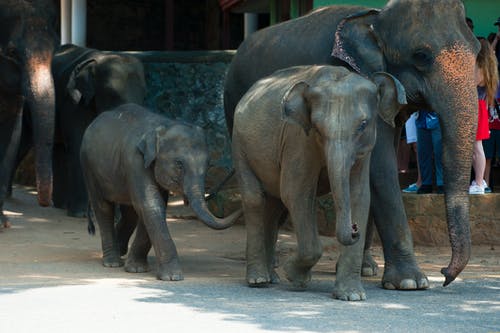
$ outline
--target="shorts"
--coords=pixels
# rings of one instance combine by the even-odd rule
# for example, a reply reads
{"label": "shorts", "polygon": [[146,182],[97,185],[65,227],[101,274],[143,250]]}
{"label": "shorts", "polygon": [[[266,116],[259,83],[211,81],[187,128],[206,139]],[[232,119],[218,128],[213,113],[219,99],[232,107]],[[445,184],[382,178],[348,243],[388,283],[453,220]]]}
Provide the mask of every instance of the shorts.
{"label": "shorts", "polygon": [[487,159],[491,159],[495,157],[500,157],[500,130],[492,129],[490,131],[490,138],[482,141],[483,145],[484,152]]}
{"label": "shorts", "polygon": [[416,143],[417,141],[417,133],[416,126],[415,122],[417,113],[412,113],[410,117],[408,119],[405,124],[406,136],[406,140],[407,144]]}
{"label": "shorts", "polygon": [[479,100],[478,115],[478,124],[477,128],[476,141],[489,139],[488,138],[490,137],[489,126],[489,113],[487,105],[485,100],[481,99]]}

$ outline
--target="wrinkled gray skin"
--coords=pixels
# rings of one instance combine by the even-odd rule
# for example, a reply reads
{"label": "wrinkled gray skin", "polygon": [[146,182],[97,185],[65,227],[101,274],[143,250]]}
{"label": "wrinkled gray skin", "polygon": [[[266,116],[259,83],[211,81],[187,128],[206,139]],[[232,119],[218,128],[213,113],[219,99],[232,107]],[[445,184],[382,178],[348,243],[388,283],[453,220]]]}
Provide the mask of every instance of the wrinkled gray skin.
{"label": "wrinkled gray skin", "polygon": [[85,130],[95,117],[102,112],[127,103],[143,104],[146,93],[146,86],[143,65],[139,60],[132,56],[90,49],[69,44],[61,46],[56,52],[53,61],[53,73],[56,89],[56,136],[54,156],[54,191],[53,196],[54,206],[60,208],[66,208],[69,216],[82,217],[86,215],[88,203],[87,193],[81,169],[79,156],[81,141]]}
{"label": "wrinkled gray skin", "polygon": [[406,102],[404,89],[398,81],[388,74],[379,73],[374,76],[375,83],[343,67],[323,66],[297,66],[278,71],[254,84],[243,97],[236,108],[232,147],[233,159],[240,185],[247,232],[247,281],[250,286],[259,286],[277,282],[278,277],[274,270],[273,261],[279,222],[288,211],[295,231],[298,244],[296,254],[287,261],[284,268],[288,278],[296,288],[304,288],[311,277],[311,268],[321,256],[322,248],[319,238],[316,220],[316,197],[331,192],[335,203],[337,240],[343,245],[337,269],[337,278],[333,294],[335,298],[346,300],[361,300],[367,298],[360,279],[360,273],[370,200],[369,181],[370,155],[376,140],[377,120],[385,121],[394,126],[393,118]]}
{"label": "wrinkled gray skin", "polygon": [[28,131],[35,148],[35,170],[39,204],[43,206],[51,205],[52,187],[52,155],[54,131],[54,88],[51,72],[51,62],[54,49],[58,42],[58,38],[55,32],[56,28],[56,13],[52,0],[27,1],[11,0],[0,0],[0,167],[0,222],[5,226],[9,226],[9,222],[3,212],[3,204],[8,192],[9,179],[14,170],[17,156],[23,132]]}
{"label": "wrinkled gray skin", "polygon": [[166,207],[169,191],[181,192],[187,197],[193,210],[206,225],[215,229],[223,229],[231,226],[240,215],[242,211],[236,212],[224,219],[220,219],[212,215],[206,205],[204,198],[205,191],[204,180],[207,168],[208,156],[207,146],[203,130],[196,126],[172,120],[151,112],[137,104],[126,104],[109,111],[100,114],[85,131],[81,148],[81,162],[90,202],[100,229],[102,244],[104,266],[115,267],[123,265],[120,256],[120,241],[114,223],[115,204],[121,205],[122,221],[125,225],[137,225],[136,235],[131,246],[125,265],[125,270],[129,272],[143,272],[148,270],[147,256],[152,244],[155,251],[158,265],[157,278],[163,280],[182,280],[183,278],[175,246],[166,224]]}
{"label": "wrinkled gray skin", "polygon": [[[380,71],[391,73],[404,85],[410,108],[430,108],[439,114],[442,129],[443,161],[447,221],[452,251],[452,257],[448,267],[442,269],[446,285],[453,281],[466,265],[470,257],[470,236],[468,186],[471,163],[471,154],[477,122],[477,94],[474,78],[475,59],[479,49],[479,43],[466,24],[463,3],[459,0],[392,0],[381,11],[355,6],[332,6],[319,9],[311,14],[264,29],[253,34],[242,43],[230,66],[225,87],[225,112],[229,130],[231,131],[236,104],[253,83],[279,69],[296,65],[315,64],[339,64],[369,76]],[[372,154],[370,174],[371,212],[383,244],[385,264],[382,286],[388,289],[423,289],[429,286],[428,280],[418,267],[413,250],[413,244],[399,186],[394,143],[400,131],[383,122],[379,122],[376,143]]]}

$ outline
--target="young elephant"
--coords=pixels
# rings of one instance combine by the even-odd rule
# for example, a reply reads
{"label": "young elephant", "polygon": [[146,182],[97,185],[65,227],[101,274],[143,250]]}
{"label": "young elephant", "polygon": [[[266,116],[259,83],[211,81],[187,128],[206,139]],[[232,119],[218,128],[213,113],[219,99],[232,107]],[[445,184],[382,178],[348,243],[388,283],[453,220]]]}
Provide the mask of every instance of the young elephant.
{"label": "young elephant", "polygon": [[336,233],[338,241],[343,245],[337,268],[337,279],[333,294],[335,298],[347,300],[358,300],[366,298],[360,279],[365,233],[370,200],[369,177],[370,154],[375,142],[377,121],[383,121],[394,127],[394,118],[406,100],[404,90],[398,80],[386,73],[376,73],[371,81],[342,67],[324,66],[299,66],[281,70],[255,83],[243,97],[236,108],[233,136],[233,158],[240,185],[247,232],[247,281],[250,286],[266,285],[280,280],[272,267],[279,222],[288,211],[297,237],[298,247],[295,255],[287,261],[284,267],[288,279],[298,288],[304,288],[311,276],[310,270],[322,255],[316,220],[316,195],[327,194],[331,187],[336,212]]}
{"label": "young elephant", "polygon": [[163,117],[135,104],[125,104],[98,116],[87,129],[82,140],[81,153],[81,162],[90,201],[101,232],[104,266],[111,267],[121,266],[119,238],[114,225],[114,203],[121,206],[122,222],[128,225],[133,225],[137,222],[136,236],[130,249],[125,265],[126,272],[143,272],[147,270],[147,256],[152,244],[155,251],[158,265],[157,278],[163,280],[182,280],[183,278],[175,246],[166,224],[166,206],[169,191],[183,192],[189,200],[191,207],[200,219],[208,226],[215,229],[223,229],[231,226],[240,215],[241,210],[224,219],[220,219],[212,215],[208,209],[204,200],[205,188],[204,182],[208,161],[208,151],[203,130],[196,126]]}

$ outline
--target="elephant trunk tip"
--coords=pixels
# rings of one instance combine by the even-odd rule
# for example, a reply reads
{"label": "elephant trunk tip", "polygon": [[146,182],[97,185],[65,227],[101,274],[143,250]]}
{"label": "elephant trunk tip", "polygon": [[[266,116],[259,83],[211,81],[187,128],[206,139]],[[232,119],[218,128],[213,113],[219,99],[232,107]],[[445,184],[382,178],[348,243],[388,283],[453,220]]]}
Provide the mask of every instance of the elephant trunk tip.
{"label": "elephant trunk tip", "polygon": [[458,273],[454,274],[450,273],[450,271],[448,267],[444,267],[441,269],[441,273],[445,276],[445,280],[443,284],[443,287],[445,287],[455,280],[458,275]]}
{"label": "elephant trunk tip", "polygon": [[351,233],[344,236],[337,237],[340,243],[343,245],[347,246],[355,244],[360,238],[360,235],[357,224],[352,224],[352,228]]}

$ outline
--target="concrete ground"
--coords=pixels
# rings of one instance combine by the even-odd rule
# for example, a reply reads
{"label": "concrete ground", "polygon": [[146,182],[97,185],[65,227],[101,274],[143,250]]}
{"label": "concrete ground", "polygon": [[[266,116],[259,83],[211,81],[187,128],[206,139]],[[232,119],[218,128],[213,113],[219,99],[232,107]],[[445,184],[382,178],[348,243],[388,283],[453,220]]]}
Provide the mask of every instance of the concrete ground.
{"label": "concrete ground", "polygon": [[[170,203],[168,223],[178,249],[185,280],[180,282],[156,281],[154,271],[154,253],[150,253],[151,272],[138,274],[125,273],[123,268],[106,268],[101,265],[100,237],[87,235],[86,220],[67,217],[61,209],[37,207],[34,192],[19,186],[4,206],[13,226],[0,232],[0,332],[166,332],[295,332],[500,332],[500,249],[490,246],[474,246],[470,263],[455,282],[444,288],[440,268],[447,265],[451,253],[446,243],[441,247],[415,247],[418,262],[430,279],[431,289],[423,291],[391,291],[380,288],[381,271],[377,277],[363,279],[368,299],[360,302],[344,302],[330,298],[335,278],[334,269],[338,251],[334,239],[323,237],[324,255],[314,269],[312,283],[305,292],[292,292],[287,281],[269,288],[248,288],[245,283],[245,230],[241,224],[223,231],[210,230],[195,219],[189,209],[174,202]],[[279,238],[280,259],[284,260],[294,249],[293,233],[283,231]],[[375,251],[375,258],[383,271],[383,259],[379,246]]]}

